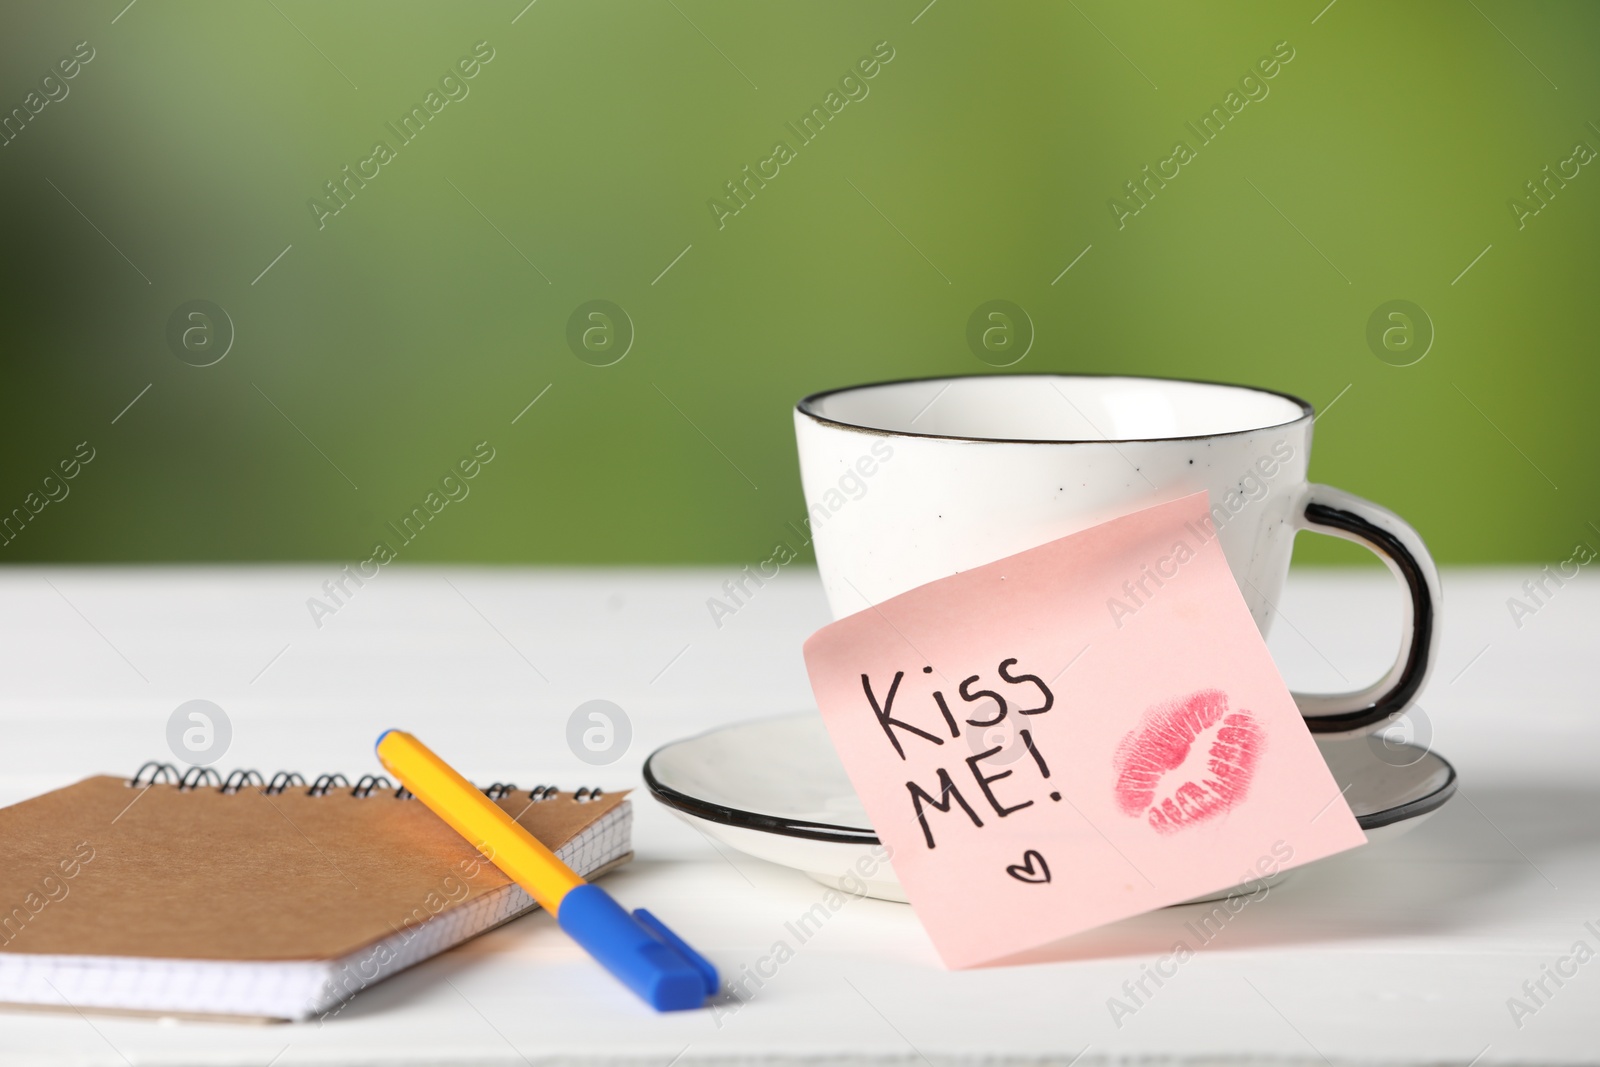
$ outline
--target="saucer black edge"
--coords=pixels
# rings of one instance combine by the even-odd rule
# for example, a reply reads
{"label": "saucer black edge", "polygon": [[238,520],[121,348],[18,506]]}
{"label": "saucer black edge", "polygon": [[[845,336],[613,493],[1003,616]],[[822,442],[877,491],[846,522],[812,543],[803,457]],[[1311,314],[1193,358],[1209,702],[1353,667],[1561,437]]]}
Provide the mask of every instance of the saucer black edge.
{"label": "saucer black edge", "polygon": [[[656,778],[652,768],[653,759],[667,748],[681,742],[672,742],[652,752],[643,765],[643,777],[648,790],[663,804],[716,823],[788,836],[838,843],[874,845],[881,843],[874,832],[846,826],[789,819],[746,811],[697,799],[665,785]],[[1425,754],[1439,760],[1447,772],[1446,780],[1439,788],[1424,796],[1397,806],[1357,817],[1358,824],[1363,831],[1373,830],[1427,814],[1443,806],[1457,791],[1458,776],[1454,766],[1438,753],[1428,749]]]}
{"label": "saucer black edge", "polygon": [[881,843],[874,832],[853,827],[791,819],[746,811],[697,799],[663,784],[655,775],[652,764],[656,756],[677,742],[672,742],[652,753],[645,762],[643,772],[644,783],[654,797],[665,805],[716,823],[788,836],[836,843],[874,845]]}
{"label": "saucer black edge", "polygon": [[1425,751],[1425,756],[1432,756],[1443,765],[1447,773],[1446,780],[1439,788],[1424,796],[1402,804],[1363,816],[1357,816],[1358,824],[1364,832],[1431,813],[1444,805],[1457,792],[1458,776],[1454,767],[1447,759],[1430,749]]}

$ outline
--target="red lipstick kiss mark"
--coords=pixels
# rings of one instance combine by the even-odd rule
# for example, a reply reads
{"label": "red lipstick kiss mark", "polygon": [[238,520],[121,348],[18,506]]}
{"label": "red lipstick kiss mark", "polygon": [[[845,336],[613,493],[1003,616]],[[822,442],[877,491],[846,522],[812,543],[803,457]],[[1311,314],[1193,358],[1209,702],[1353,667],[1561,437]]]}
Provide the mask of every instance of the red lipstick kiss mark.
{"label": "red lipstick kiss mark", "polygon": [[[1112,760],[1118,776],[1114,789],[1119,808],[1130,817],[1142,817],[1163,835],[1216,818],[1245,798],[1264,742],[1264,733],[1248,710],[1229,712],[1226,693],[1206,689],[1146,711],[1141,726],[1125,735]],[[1186,779],[1157,798],[1163,779],[1186,762],[1196,738],[1212,727],[1218,727],[1207,754],[1205,771],[1196,775],[1200,780]]]}

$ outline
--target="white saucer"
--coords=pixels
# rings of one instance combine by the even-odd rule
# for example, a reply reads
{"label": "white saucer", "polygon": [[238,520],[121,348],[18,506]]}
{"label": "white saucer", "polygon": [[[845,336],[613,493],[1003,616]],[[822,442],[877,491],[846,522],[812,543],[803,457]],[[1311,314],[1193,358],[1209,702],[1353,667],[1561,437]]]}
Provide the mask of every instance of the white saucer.
{"label": "white saucer", "polygon": [[[842,889],[838,880],[879,841],[816,712],[799,712],[727,726],[659,748],[644,764],[644,779],[653,796],[690,824],[741,852],[801,871],[821,883]],[[1455,794],[1457,773],[1446,760],[1425,748],[1359,738],[1316,740],[1369,842],[1385,841],[1414,828]],[[888,865],[879,866],[885,878],[867,883],[870,896],[904,902],[905,894]]]}

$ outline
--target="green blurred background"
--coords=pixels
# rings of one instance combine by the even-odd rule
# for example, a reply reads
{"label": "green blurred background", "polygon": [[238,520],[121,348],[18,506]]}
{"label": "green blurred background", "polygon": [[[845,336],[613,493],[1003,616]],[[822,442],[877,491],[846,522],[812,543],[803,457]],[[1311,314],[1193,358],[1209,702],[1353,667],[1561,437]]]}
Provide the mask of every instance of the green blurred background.
{"label": "green blurred background", "polygon": [[[659,563],[763,559],[803,511],[788,411],[801,394],[850,382],[990,370],[966,344],[968,316],[992,298],[1025,308],[1037,337],[1014,371],[1126,372],[1249,382],[1300,394],[1321,408],[1312,476],[1390,505],[1415,523],[1443,562],[1559,559],[1597,533],[1593,312],[1600,269],[1600,166],[1567,163],[1577,142],[1600,149],[1600,8],[1593,4],[1303,2],[1239,4],[734,3],[710,0],[434,4],[98,0],[7,6],[0,42],[0,109],[24,108],[0,150],[3,239],[0,513],[22,505],[84,440],[96,456],[0,553],[11,561],[358,559],[484,439],[496,458],[404,553],[406,560]],[[198,298],[225,308],[235,335],[224,359],[201,368],[179,359],[166,336],[175,309]],[[635,338],[619,363],[580,360],[566,340],[573,310],[599,298],[625,309]],[[1424,308],[1436,335],[1421,362],[1378,358],[1366,337],[1373,310],[1398,298]],[[1204,148],[1189,129],[1282,41],[1295,58]],[[388,130],[481,41],[494,55],[409,145]],[[788,130],[882,41],[894,55],[809,145]],[[722,227],[707,203],[781,139],[798,157]],[[1183,139],[1198,155],[1120,230],[1108,202]],[[308,202],[382,140],[396,155],[321,228]],[[1522,227],[1509,204],[1547,166],[1579,168]],[[29,96],[81,40],[94,51],[58,99],[32,113]],[[1349,561],[1359,550],[1309,538],[1298,559]]]}

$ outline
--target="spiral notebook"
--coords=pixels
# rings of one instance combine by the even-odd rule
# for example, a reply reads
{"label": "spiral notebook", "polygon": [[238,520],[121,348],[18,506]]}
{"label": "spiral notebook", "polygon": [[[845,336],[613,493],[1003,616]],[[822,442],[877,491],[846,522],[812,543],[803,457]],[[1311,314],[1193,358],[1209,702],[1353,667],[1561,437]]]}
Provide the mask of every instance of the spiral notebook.
{"label": "spiral notebook", "polygon": [[[409,794],[381,778],[325,775],[308,784],[299,774],[235,772],[225,780],[205,767],[182,775],[166,765],[146,764],[131,780],[101,775],[0,810],[0,1003],[76,1010],[127,1011],[165,1015],[300,1020],[331,1014],[366,987],[538,907],[531,897]],[[497,782],[483,791],[578,873],[591,878],[631,859],[631,807],[624,795],[540,786],[529,790]]]}

